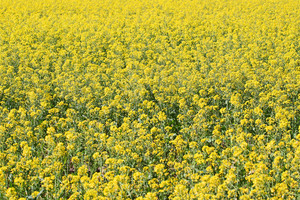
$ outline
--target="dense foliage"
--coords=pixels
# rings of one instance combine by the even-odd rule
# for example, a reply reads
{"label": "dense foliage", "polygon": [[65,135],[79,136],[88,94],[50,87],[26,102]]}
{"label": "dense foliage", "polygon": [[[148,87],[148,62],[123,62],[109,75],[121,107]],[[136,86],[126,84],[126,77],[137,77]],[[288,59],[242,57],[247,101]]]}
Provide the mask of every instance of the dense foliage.
{"label": "dense foliage", "polygon": [[300,43],[300,0],[95,0],[0,0],[0,199],[136,199],[140,200],[153,199],[296,199],[300,194]]}

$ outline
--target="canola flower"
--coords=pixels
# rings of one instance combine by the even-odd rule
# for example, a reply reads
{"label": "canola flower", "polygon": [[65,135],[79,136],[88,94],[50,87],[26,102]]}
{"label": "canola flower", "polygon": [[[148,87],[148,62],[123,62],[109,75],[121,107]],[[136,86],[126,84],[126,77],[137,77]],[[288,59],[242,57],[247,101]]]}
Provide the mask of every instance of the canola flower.
{"label": "canola flower", "polygon": [[0,0],[0,199],[9,200],[42,199],[96,199],[100,200],[119,199],[153,200],[158,199],[297,199],[300,195],[300,46],[300,2],[296,0],[151,0],[101,0],[35,0]]}

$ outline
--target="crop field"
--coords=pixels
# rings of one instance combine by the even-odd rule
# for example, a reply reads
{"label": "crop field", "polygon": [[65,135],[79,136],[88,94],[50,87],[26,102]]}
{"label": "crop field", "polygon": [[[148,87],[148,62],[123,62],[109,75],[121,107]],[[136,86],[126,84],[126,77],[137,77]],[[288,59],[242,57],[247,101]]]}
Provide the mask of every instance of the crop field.
{"label": "crop field", "polygon": [[94,200],[162,200],[231,199],[242,200],[271,199],[300,199],[300,0],[34,0],[0,0],[0,200]]}

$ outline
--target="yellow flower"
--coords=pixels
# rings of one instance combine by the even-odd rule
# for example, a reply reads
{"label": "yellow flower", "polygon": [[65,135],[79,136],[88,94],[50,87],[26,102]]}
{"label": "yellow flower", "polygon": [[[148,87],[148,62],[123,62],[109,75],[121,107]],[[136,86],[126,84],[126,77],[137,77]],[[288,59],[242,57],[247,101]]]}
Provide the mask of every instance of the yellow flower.
{"label": "yellow flower", "polygon": [[188,190],[185,185],[179,184],[180,185],[176,185],[174,191],[175,198],[178,197],[182,197],[179,199],[183,199],[188,197]]}
{"label": "yellow flower", "polygon": [[84,196],[84,199],[87,200],[92,200],[97,198],[98,196],[98,195],[97,191],[93,189],[88,189],[90,190],[87,190]]}
{"label": "yellow flower", "polygon": [[143,199],[148,200],[157,200],[158,199],[156,194],[157,193],[149,192],[145,195],[145,198]]}
{"label": "yellow flower", "polygon": [[79,159],[76,155],[75,157],[72,157],[71,161],[73,162],[71,163],[77,164],[81,161]]}
{"label": "yellow flower", "polygon": [[27,147],[29,146],[27,145],[23,147],[23,151],[22,156],[26,157],[30,157],[32,153],[31,151],[31,147]]}
{"label": "yellow flower", "polygon": [[140,172],[135,172],[133,175],[133,179],[139,181],[143,180],[144,176],[144,174]]}
{"label": "yellow flower", "polygon": [[38,191],[35,191],[30,195],[34,198],[36,198],[39,193]]}
{"label": "yellow flower", "polygon": [[159,164],[154,167],[154,172],[155,172],[160,175],[162,175],[164,171],[164,166],[165,168],[164,164]]}
{"label": "yellow flower", "polygon": [[11,199],[14,200],[12,199],[17,199],[17,193],[15,189],[16,188],[11,187],[6,190],[6,194],[5,194],[7,198]]}
{"label": "yellow flower", "polygon": [[88,169],[86,165],[82,165],[82,166],[78,168],[78,175],[81,176],[87,175]]}

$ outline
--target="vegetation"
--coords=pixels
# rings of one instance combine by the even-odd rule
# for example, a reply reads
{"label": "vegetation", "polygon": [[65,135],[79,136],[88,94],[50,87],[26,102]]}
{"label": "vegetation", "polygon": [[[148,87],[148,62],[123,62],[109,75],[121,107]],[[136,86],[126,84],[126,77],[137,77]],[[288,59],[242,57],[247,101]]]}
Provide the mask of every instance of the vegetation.
{"label": "vegetation", "polygon": [[0,199],[8,200],[45,199],[135,199],[139,200],[162,199],[184,200],[189,199],[298,199],[300,194],[300,43],[300,2],[295,0],[102,0],[0,0]]}

